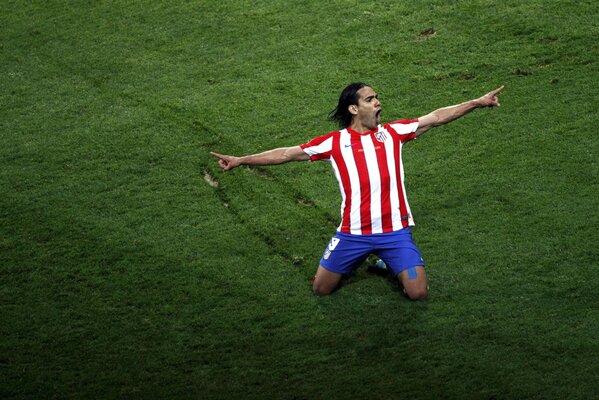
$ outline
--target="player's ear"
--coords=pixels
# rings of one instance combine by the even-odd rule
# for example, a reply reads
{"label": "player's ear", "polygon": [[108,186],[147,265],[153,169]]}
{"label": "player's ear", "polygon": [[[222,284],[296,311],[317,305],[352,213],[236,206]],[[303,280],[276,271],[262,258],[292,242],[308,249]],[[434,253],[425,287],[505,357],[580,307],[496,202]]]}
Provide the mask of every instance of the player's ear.
{"label": "player's ear", "polygon": [[349,112],[353,115],[357,115],[358,111],[358,109],[357,105],[350,105],[348,108]]}

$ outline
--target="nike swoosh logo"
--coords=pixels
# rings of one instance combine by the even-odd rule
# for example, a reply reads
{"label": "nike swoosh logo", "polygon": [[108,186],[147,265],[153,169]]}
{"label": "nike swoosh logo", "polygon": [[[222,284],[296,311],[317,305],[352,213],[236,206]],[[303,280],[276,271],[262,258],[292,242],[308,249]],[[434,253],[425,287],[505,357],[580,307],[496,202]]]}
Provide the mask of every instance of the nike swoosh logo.
{"label": "nike swoosh logo", "polygon": [[345,144],[345,146],[344,144],[345,148],[351,147],[353,145],[351,144]]}

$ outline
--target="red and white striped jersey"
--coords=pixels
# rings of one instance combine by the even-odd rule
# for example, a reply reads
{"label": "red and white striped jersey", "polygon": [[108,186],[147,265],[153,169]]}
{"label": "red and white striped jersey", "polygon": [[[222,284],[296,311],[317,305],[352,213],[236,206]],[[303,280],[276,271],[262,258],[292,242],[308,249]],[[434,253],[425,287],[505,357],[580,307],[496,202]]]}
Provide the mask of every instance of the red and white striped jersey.
{"label": "red and white striped jersey", "polygon": [[330,160],[339,185],[342,198],[341,209],[341,223],[337,230],[341,232],[353,234],[368,234],[393,232],[414,224],[405,190],[403,165],[401,156],[402,144],[413,139],[419,123],[415,120],[400,120],[378,126],[378,129],[361,134],[348,128],[317,137],[307,143],[300,146],[310,157],[312,161],[321,160]]}

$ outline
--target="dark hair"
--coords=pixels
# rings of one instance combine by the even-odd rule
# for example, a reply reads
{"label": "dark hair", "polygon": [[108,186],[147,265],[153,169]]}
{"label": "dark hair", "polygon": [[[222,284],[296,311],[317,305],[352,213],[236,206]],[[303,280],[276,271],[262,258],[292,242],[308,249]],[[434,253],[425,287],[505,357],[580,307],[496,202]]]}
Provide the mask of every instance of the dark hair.
{"label": "dark hair", "polygon": [[346,128],[351,125],[353,116],[348,109],[350,105],[357,105],[359,98],[357,93],[360,89],[369,85],[362,82],[355,82],[348,85],[342,92],[339,98],[338,104],[336,108],[330,112],[329,117],[330,119],[338,122],[341,129]]}

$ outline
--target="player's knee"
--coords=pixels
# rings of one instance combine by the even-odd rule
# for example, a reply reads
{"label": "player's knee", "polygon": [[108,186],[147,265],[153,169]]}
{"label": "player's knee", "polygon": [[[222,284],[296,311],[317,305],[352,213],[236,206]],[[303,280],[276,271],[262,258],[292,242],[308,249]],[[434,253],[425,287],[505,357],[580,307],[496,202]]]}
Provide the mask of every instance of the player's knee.
{"label": "player's knee", "polygon": [[312,286],[313,292],[315,295],[320,296],[325,296],[331,294],[335,288],[331,288],[316,281],[314,281]]}
{"label": "player's knee", "polygon": [[406,290],[406,294],[410,299],[415,301],[420,300],[426,300],[428,297],[428,289],[429,288],[426,287],[422,288],[413,288],[409,290]]}
{"label": "player's knee", "polygon": [[326,270],[321,266],[317,272],[317,273],[312,279],[312,285],[313,293],[318,296],[325,296],[330,294],[334,292],[337,288],[340,282],[341,276],[340,274],[330,272]]}

